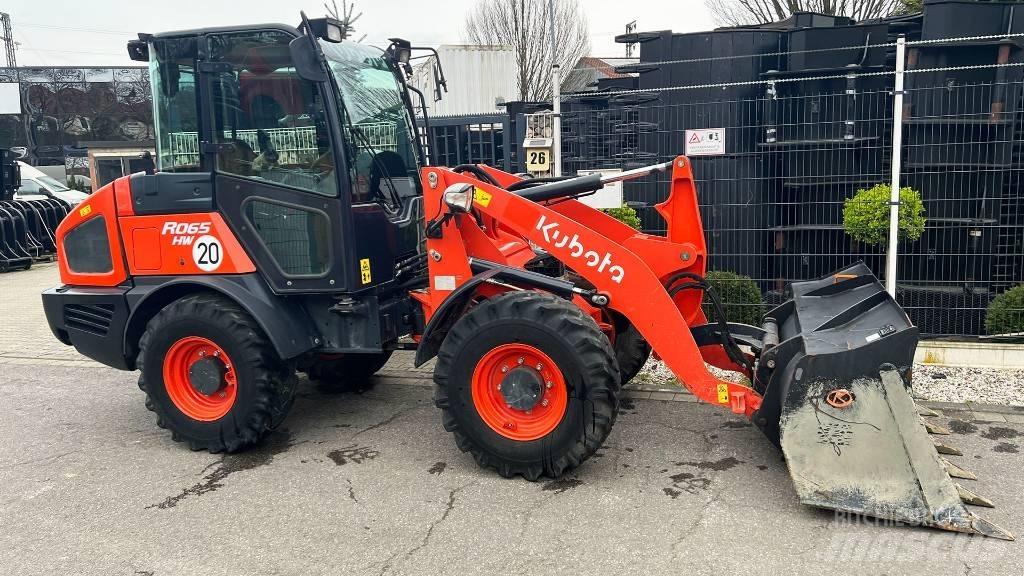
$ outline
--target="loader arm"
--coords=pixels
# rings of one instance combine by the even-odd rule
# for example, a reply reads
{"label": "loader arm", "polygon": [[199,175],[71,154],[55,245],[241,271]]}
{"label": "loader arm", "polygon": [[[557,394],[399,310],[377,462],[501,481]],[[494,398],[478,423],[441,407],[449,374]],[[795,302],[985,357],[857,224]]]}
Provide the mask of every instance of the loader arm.
{"label": "loader arm", "polygon": [[[679,273],[689,272],[703,276],[706,263],[706,252],[689,161],[681,155],[672,162],[672,187],[669,199],[658,207],[670,225],[670,238],[644,235],[573,199],[553,198],[547,203],[537,202],[466,173],[432,167],[423,169],[426,206],[444,207],[443,191],[453,184],[469,183],[476,187],[472,207],[481,216],[479,221],[471,214],[455,214],[442,229],[440,238],[427,238],[431,284],[427,295],[418,296],[428,311],[437,309],[448,295],[473,276],[469,262],[472,257],[520,267],[525,254],[532,254],[531,243],[551,254],[589,282],[598,293],[607,297],[607,307],[627,318],[684,385],[703,401],[729,407],[733,412],[750,416],[761,405],[761,396],[751,387],[721,379],[709,372],[700,349],[691,334],[690,326],[705,322],[700,310],[701,292],[686,289],[671,297],[664,283]],[[478,222],[501,223],[482,228]]]}

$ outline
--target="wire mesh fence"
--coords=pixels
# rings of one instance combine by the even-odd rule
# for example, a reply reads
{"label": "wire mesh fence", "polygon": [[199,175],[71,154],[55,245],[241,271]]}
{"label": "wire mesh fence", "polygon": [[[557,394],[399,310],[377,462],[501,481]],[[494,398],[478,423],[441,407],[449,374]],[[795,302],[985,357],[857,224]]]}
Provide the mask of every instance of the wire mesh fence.
{"label": "wire mesh fence", "polygon": [[[612,95],[572,95],[563,105],[563,170],[569,174],[585,169],[628,168],[667,160],[686,151],[694,129],[720,129],[725,153],[691,156],[709,252],[709,269],[747,276],[757,284],[763,302],[726,302],[733,307],[759,308],[783,301],[786,283],[825,275],[856,260],[864,260],[881,279],[885,276],[886,242],[869,242],[844,224],[844,206],[857,192],[879,186],[889,189],[895,152],[900,155],[900,186],[912,188],[921,197],[926,221],[920,236],[902,237],[898,247],[897,298],[924,335],[967,336],[1006,331],[986,324],[987,309],[997,295],[1024,282],[1024,225],[1021,180],[1024,109],[1020,69],[1007,67],[1000,73],[991,68],[959,68],[955,77],[946,70],[908,71],[902,109],[894,110],[893,74],[844,73],[775,82],[768,80],[655,93],[617,89]],[[637,208],[645,231],[664,234],[664,223],[652,207],[669,193],[666,176],[625,183],[624,200]],[[876,225],[887,235],[889,202],[887,192],[877,206]],[[902,146],[894,152],[892,142],[894,123],[902,133]],[[1024,309],[1009,310],[1018,325],[1024,321]]]}

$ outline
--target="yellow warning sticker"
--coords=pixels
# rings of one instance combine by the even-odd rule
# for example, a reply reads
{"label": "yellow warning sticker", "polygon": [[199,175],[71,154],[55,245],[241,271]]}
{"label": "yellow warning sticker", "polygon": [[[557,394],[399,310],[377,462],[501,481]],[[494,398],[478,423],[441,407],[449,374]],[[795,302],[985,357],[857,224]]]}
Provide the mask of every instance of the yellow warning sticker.
{"label": "yellow warning sticker", "polygon": [[360,260],[360,268],[361,280],[362,284],[369,284],[372,279],[371,273],[370,258],[364,258]]}
{"label": "yellow warning sticker", "polygon": [[488,207],[493,195],[479,188],[475,188],[474,195],[474,201],[483,207]]}
{"label": "yellow warning sticker", "polygon": [[717,387],[718,402],[722,404],[729,404],[729,390],[727,384],[718,384]]}
{"label": "yellow warning sticker", "polygon": [[87,205],[79,209],[79,213],[80,217],[85,217],[89,215],[92,211],[92,209],[91,205]]}

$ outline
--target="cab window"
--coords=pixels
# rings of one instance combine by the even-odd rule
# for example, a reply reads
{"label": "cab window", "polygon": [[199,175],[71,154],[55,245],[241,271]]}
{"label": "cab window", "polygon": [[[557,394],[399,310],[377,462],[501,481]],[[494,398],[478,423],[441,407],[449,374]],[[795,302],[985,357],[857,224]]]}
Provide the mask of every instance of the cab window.
{"label": "cab window", "polygon": [[316,84],[299,78],[291,63],[288,45],[292,37],[284,32],[262,31],[219,35],[211,38],[210,90],[213,104],[209,119],[217,149],[215,166],[219,172],[275,183],[327,196],[335,196],[337,192],[334,162],[323,99]]}

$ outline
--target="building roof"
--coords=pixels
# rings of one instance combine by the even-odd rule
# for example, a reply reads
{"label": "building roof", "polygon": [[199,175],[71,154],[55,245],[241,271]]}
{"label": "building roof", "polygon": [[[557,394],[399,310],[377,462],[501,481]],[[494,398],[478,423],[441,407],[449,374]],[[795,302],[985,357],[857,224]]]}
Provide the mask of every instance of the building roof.
{"label": "building roof", "polygon": [[620,57],[606,58],[591,56],[586,56],[581,58],[573,68],[566,74],[561,86],[562,92],[576,92],[588,90],[592,90],[594,85],[598,80],[608,78],[625,78],[631,75],[617,72],[614,67],[629,64],[637,63],[640,59]]}

